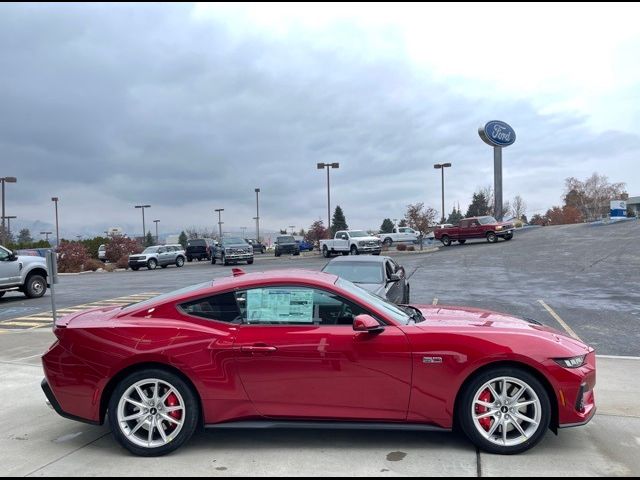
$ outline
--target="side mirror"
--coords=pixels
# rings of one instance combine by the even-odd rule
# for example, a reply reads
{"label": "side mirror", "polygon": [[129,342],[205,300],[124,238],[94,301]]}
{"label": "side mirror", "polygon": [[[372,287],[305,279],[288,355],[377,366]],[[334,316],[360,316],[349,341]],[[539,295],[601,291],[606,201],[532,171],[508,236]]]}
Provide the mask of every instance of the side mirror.
{"label": "side mirror", "polygon": [[15,261],[17,260],[17,256],[14,251],[10,252],[10,253],[8,257],[8,261]]}
{"label": "side mirror", "polygon": [[362,314],[355,317],[353,324],[353,330],[359,332],[380,333],[384,331],[384,327],[375,319],[371,316],[366,314]]}
{"label": "side mirror", "polygon": [[401,276],[395,273],[393,274],[391,274],[389,278],[389,282],[397,282],[401,280]]}

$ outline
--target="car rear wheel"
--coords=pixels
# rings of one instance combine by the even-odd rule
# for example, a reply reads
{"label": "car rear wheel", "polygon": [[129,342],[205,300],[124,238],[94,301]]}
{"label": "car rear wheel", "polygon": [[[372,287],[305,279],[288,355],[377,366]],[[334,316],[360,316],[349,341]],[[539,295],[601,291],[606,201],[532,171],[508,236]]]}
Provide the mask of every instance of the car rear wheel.
{"label": "car rear wheel", "polygon": [[522,452],[532,447],[540,441],[549,426],[551,415],[551,406],[548,394],[538,379],[526,371],[511,367],[499,367],[481,373],[465,386],[461,394],[457,415],[463,431],[476,446],[487,452],[501,454],[513,454]]}
{"label": "car rear wheel", "polygon": [[34,274],[27,278],[25,285],[24,290],[25,295],[29,298],[40,298],[45,294],[47,287],[46,279],[40,275]]}
{"label": "car rear wheel", "polygon": [[329,251],[326,245],[325,244],[322,248],[322,254],[324,258],[329,258]]}
{"label": "car rear wheel", "polygon": [[[179,267],[183,267],[185,262],[184,258],[180,256],[176,258],[176,266]],[[197,260],[200,261],[200,259]]]}
{"label": "car rear wheel", "polygon": [[195,432],[199,417],[199,405],[195,394],[191,387],[178,375],[159,369],[146,369],[131,374],[122,380],[115,389],[109,401],[108,416],[110,427],[117,441],[130,452],[140,456],[160,456],[175,450],[187,441]]}
{"label": "car rear wheel", "polygon": [[486,235],[487,241],[490,243],[496,243],[498,240],[498,238],[494,232],[488,232]]}
{"label": "car rear wheel", "polygon": [[157,266],[157,261],[154,259],[150,259],[147,263],[147,268],[150,270],[154,270]]}
{"label": "car rear wheel", "polygon": [[444,235],[441,237],[441,241],[443,245],[447,247],[451,245],[451,240],[449,236],[448,235]]}

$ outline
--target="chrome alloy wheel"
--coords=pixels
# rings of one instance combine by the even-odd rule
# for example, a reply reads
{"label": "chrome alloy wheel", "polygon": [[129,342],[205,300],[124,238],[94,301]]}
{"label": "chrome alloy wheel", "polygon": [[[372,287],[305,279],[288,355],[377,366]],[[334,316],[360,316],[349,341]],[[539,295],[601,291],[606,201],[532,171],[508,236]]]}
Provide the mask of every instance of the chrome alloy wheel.
{"label": "chrome alloy wheel", "polygon": [[487,382],[476,391],[471,407],[471,413],[474,425],[478,432],[488,441],[500,446],[514,446],[524,443],[532,437],[539,428],[542,416],[542,408],[540,400],[532,387],[522,380],[511,377],[498,377]]}
{"label": "chrome alloy wheel", "polygon": [[183,398],[179,391],[172,385],[165,381],[157,379],[144,379],[130,386],[120,398],[117,410],[117,422],[122,432],[128,440],[138,446],[146,448],[156,448],[167,444],[177,437],[183,427],[186,412]]}

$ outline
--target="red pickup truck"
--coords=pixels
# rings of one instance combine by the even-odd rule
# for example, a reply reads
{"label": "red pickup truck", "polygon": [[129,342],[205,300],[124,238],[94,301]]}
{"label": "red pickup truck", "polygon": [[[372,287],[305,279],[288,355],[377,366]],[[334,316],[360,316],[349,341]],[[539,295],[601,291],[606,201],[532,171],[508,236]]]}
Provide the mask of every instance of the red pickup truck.
{"label": "red pickup truck", "polygon": [[434,232],[434,236],[436,240],[440,240],[444,246],[450,246],[453,241],[457,241],[461,244],[465,243],[467,239],[485,239],[491,243],[497,242],[499,237],[510,241],[513,237],[514,225],[508,222],[499,222],[494,218],[490,216],[463,218],[458,226],[442,228],[437,228]]}

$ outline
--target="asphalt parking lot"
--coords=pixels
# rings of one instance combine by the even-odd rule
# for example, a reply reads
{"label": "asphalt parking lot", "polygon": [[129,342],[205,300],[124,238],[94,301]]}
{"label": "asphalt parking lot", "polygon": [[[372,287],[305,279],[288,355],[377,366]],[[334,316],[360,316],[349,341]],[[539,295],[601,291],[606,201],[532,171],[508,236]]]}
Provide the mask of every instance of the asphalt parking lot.
{"label": "asphalt parking lot", "polygon": [[[491,245],[481,242],[457,245],[427,254],[394,254],[411,275],[412,303],[454,304],[476,306],[531,317],[575,335],[598,349],[598,384],[595,390],[599,412],[587,427],[564,430],[557,437],[549,433],[540,445],[525,454],[509,457],[482,454],[458,434],[387,432],[311,431],[215,431],[198,434],[190,444],[162,460],[134,458],[116,445],[106,427],[93,427],[66,420],[45,407],[39,384],[42,374],[39,357],[54,340],[50,328],[50,297],[30,301],[18,294],[8,294],[0,300],[0,400],[5,407],[0,414],[0,474],[18,476],[74,475],[324,475],[476,475],[509,476],[536,475],[639,475],[640,387],[640,330],[640,253],[637,249],[640,227],[637,222],[599,227],[580,225],[541,228],[518,232],[513,241]],[[105,302],[126,303],[187,285],[230,274],[230,267],[195,262],[184,267],[134,272],[94,273],[61,277],[57,290],[57,308],[70,311]],[[326,261],[318,257],[259,257],[246,271],[296,267],[319,270]]]}

